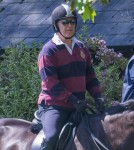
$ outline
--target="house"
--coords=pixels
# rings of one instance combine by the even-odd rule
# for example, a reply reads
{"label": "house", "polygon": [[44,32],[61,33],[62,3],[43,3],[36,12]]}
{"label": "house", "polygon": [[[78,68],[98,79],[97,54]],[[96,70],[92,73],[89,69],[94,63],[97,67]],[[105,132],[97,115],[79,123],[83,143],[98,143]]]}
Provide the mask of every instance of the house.
{"label": "house", "polygon": [[97,12],[97,15],[95,19],[95,22],[90,29],[90,35],[92,35],[101,34],[106,41],[107,42],[107,46],[114,48],[115,50],[116,51],[124,53],[125,56],[129,57],[134,54],[134,9],[133,0],[110,0],[110,2],[106,5],[102,7],[99,3],[95,4],[94,7]]}
{"label": "house", "polygon": [[[54,8],[61,3],[65,1],[61,0],[6,0],[1,0],[0,3],[0,47],[1,51],[7,47],[18,43],[22,41],[28,45],[31,46],[32,43],[35,42],[38,44],[47,42],[54,34],[53,28],[51,24],[51,13]],[[91,36],[101,35],[106,42],[108,47],[111,47],[129,57],[134,53],[134,9],[133,0],[111,0],[107,5],[103,6],[97,1],[93,6],[97,13],[94,24],[90,21],[83,23],[80,16],[78,20],[78,24],[77,33],[81,33],[82,26],[87,25],[89,29],[87,33]]]}

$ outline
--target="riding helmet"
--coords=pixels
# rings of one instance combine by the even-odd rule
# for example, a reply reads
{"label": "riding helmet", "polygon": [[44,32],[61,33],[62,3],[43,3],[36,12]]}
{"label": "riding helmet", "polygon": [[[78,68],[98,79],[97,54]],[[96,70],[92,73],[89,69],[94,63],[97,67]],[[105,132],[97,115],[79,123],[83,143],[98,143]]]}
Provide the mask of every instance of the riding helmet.
{"label": "riding helmet", "polygon": [[62,4],[60,5],[53,10],[52,15],[52,21],[53,27],[55,31],[55,32],[59,32],[59,27],[58,29],[57,23],[58,21],[65,18],[72,17],[76,20],[76,24],[77,22],[77,16],[76,11],[72,11],[70,5],[66,4]]}

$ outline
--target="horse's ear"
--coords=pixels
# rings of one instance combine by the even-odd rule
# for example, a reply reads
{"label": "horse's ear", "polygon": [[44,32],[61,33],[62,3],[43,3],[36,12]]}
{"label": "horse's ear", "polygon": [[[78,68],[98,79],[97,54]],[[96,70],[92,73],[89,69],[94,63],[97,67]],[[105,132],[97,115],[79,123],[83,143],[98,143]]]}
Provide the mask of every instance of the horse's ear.
{"label": "horse's ear", "polygon": [[119,104],[115,106],[112,106],[107,109],[105,114],[108,115],[112,115],[117,113],[122,112],[126,110],[126,107],[123,106]]}
{"label": "horse's ear", "polygon": [[126,108],[126,110],[130,110],[130,111],[134,110],[134,99],[131,99],[123,103],[121,103],[122,106]]}

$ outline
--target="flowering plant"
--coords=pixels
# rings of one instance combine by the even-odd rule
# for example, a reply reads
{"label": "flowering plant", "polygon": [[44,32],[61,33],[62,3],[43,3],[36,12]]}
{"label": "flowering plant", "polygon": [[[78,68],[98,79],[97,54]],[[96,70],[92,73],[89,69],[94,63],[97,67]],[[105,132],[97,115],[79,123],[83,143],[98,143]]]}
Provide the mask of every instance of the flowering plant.
{"label": "flowering plant", "polygon": [[91,39],[93,44],[98,48],[94,49],[95,53],[95,58],[99,61],[97,65],[95,65],[95,69],[101,86],[103,95],[105,100],[105,103],[108,105],[110,105],[113,100],[116,100],[121,101],[122,91],[123,77],[124,71],[126,67],[127,63],[128,60],[125,57],[124,58],[122,53],[118,53],[113,50],[115,49],[109,49],[106,45],[106,41],[105,41],[101,39],[101,40],[95,37]]}
{"label": "flowering plant", "polygon": [[[106,41],[99,37],[95,37],[91,38],[87,37],[86,38],[81,36],[81,40],[83,40],[86,45],[91,52],[94,58],[93,62],[96,73],[98,78],[100,82],[100,85],[102,89],[103,98],[104,98],[106,106],[112,105],[111,104],[111,102],[115,100],[121,101],[122,92],[122,88],[124,71],[126,67],[128,61],[127,58],[124,57],[122,53],[115,52],[114,49],[111,49],[106,46]],[[88,99],[92,99],[91,98],[88,93],[86,97]]]}

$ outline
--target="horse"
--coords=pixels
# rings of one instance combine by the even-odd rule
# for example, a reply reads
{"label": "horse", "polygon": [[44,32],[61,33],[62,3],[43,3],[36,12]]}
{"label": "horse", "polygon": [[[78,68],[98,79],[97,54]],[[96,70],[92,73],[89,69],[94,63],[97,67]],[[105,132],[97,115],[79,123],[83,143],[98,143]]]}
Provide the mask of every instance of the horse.
{"label": "horse", "polygon": [[[107,113],[102,115],[98,114],[87,114],[83,116],[75,132],[70,138],[65,147],[64,150],[125,150],[129,149],[130,150],[134,150],[134,141],[133,143],[134,135],[134,100],[127,102],[123,104],[124,109],[126,110],[115,113],[111,113],[111,115],[108,111]],[[1,118],[0,121],[0,150],[31,150],[31,146],[33,142],[37,135],[37,134],[32,132],[31,130],[32,126],[32,122],[21,119],[13,118]]]}

